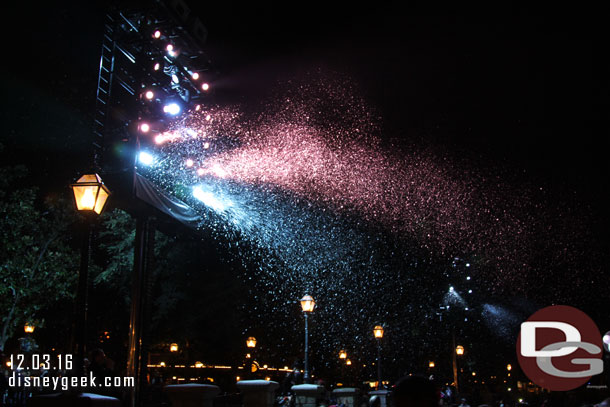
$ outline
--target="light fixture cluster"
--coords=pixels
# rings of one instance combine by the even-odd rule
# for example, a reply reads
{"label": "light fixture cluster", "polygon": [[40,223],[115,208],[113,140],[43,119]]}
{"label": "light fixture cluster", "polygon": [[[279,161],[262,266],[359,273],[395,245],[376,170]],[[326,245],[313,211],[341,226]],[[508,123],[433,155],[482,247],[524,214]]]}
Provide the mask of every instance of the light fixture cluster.
{"label": "light fixture cluster", "polygon": [[[141,134],[150,134],[150,141],[154,143],[158,135],[166,131],[168,122],[191,110],[200,110],[203,103],[211,91],[211,76],[209,72],[209,61],[183,30],[160,20],[152,20],[147,23],[150,36],[144,49],[148,61],[143,67],[145,74],[139,93],[142,108],[136,130]],[[151,161],[140,157],[142,163]],[[147,139],[142,140],[146,144]]]}

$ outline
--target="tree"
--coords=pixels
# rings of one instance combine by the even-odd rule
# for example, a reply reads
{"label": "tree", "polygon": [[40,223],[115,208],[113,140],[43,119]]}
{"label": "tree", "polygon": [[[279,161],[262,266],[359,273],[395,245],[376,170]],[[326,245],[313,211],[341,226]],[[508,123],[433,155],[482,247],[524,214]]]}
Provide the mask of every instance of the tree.
{"label": "tree", "polygon": [[77,261],[78,257],[69,244],[69,228],[77,218],[67,210],[69,206],[65,202],[48,200],[40,202],[37,188],[29,186],[22,186],[21,182],[26,179],[28,171],[24,166],[0,167],[0,228],[3,232],[0,237],[0,351],[4,350],[5,343],[15,332],[16,328],[33,319],[39,317],[46,307],[63,299],[73,297],[77,275]]}

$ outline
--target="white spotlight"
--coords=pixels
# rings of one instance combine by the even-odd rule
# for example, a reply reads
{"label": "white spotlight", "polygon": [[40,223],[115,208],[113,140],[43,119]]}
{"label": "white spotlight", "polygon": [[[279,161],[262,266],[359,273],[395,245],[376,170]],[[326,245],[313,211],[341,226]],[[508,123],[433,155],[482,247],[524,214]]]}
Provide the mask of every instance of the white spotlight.
{"label": "white spotlight", "polygon": [[195,72],[193,72],[192,75],[191,74],[193,80],[195,80],[199,79],[200,76],[199,73]]}
{"label": "white spotlight", "polygon": [[140,129],[142,133],[147,133],[150,129],[150,128],[149,124],[145,123],[141,123],[140,128]]}
{"label": "white spotlight", "polygon": [[163,111],[171,115],[175,115],[179,114],[181,110],[180,106],[176,103],[171,103],[169,104],[164,106]]}
{"label": "white spotlight", "polygon": [[153,35],[154,38],[159,39],[161,36],[161,32],[158,30],[156,30]]}
{"label": "white spotlight", "polygon": [[209,85],[208,83],[203,83],[202,86],[202,90],[207,91],[208,91],[210,86]]}
{"label": "white spotlight", "polygon": [[149,153],[143,151],[139,153],[138,160],[143,164],[148,166],[154,163],[154,157]]}
{"label": "white spotlight", "polygon": [[154,92],[150,90],[148,91],[146,91],[145,96],[146,99],[151,100],[154,98]]}

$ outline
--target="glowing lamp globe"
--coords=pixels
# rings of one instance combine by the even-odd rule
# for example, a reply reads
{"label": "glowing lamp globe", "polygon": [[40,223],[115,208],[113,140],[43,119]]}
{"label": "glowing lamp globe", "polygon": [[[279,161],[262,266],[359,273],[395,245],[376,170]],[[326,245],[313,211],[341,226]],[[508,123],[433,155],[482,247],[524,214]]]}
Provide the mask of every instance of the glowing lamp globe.
{"label": "glowing lamp globe", "polygon": [[345,359],[347,358],[347,354],[345,350],[341,350],[339,353],[339,358],[341,359]]}
{"label": "glowing lamp globe", "polygon": [[511,364],[507,364],[506,370],[507,369],[509,371],[513,370],[512,369],[512,365]]}
{"label": "glowing lamp globe", "polygon": [[464,347],[460,345],[456,347],[456,354],[459,355],[463,355],[464,353]]}
{"label": "glowing lamp globe", "polygon": [[435,363],[434,361],[430,361],[429,364],[429,368],[433,368],[435,367]]}
{"label": "glowing lamp globe", "polygon": [[250,348],[254,348],[256,345],[257,341],[255,337],[248,337],[246,343],[247,347]]}
{"label": "glowing lamp globe", "polygon": [[173,342],[170,346],[170,352],[177,352],[179,349],[178,344],[174,343]]}
{"label": "glowing lamp globe", "polygon": [[110,192],[104,184],[98,174],[86,174],[81,177],[73,184],[71,186],[77,210],[86,213],[94,213],[98,215],[103,211]]}
{"label": "glowing lamp globe", "polygon": [[300,301],[303,312],[312,312],[315,306],[315,302],[312,296],[308,295],[305,295]]}
{"label": "glowing lamp globe", "polygon": [[352,364],[351,360],[347,359],[346,364],[346,365],[350,366],[348,365],[352,365]]}
{"label": "glowing lamp globe", "polygon": [[33,333],[35,329],[35,326],[33,324],[27,323],[24,326],[24,332],[27,333]]}
{"label": "glowing lamp globe", "polygon": [[380,325],[376,325],[378,326],[375,326],[373,331],[374,335],[374,337],[379,339],[383,338],[384,330],[384,328]]}

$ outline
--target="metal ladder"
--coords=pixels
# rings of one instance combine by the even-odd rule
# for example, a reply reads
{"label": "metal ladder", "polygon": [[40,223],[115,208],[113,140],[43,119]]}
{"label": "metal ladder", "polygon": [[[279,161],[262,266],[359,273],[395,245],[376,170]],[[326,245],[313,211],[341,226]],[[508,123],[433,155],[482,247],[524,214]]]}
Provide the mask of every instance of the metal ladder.
{"label": "metal ladder", "polygon": [[94,155],[93,160],[96,170],[100,169],[104,143],[104,129],[108,112],[108,105],[110,101],[114,70],[115,47],[114,34],[115,21],[111,15],[107,13],[104,27],[104,31],[97,86],[93,130],[93,143]]}

